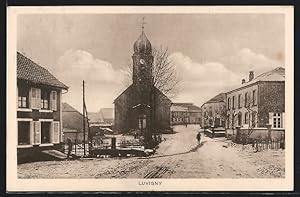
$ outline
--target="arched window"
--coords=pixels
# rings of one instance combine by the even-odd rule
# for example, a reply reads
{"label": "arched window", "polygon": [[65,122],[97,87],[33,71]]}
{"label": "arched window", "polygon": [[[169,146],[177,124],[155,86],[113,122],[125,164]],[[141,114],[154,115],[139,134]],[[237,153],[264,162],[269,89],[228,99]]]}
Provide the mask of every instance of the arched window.
{"label": "arched window", "polygon": [[245,114],[244,123],[247,124],[249,123],[249,113],[247,111]]}

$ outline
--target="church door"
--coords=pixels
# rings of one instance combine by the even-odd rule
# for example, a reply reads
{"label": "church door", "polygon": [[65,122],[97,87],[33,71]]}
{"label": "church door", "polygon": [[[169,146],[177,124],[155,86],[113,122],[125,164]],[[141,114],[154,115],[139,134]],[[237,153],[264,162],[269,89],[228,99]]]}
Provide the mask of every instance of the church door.
{"label": "church door", "polygon": [[138,127],[141,131],[142,136],[144,131],[145,131],[146,127],[146,115],[140,115],[138,118],[139,121],[138,122],[139,126],[138,124]]}

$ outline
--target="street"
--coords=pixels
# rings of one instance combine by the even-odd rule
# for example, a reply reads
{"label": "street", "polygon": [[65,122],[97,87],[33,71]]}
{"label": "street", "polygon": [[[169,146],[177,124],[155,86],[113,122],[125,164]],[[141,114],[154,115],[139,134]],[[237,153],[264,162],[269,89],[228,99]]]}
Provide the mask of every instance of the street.
{"label": "street", "polygon": [[202,141],[199,146],[196,139],[197,131],[201,130],[199,125],[189,125],[188,127],[182,126],[176,126],[174,129],[177,133],[162,135],[166,139],[159,146],[156,152],[153,156],[140,158],[133,157],[129,158],[88,158],[70,161],[53,161],[30,163],[18,165],[18,177],[21,178],[284,178],[285,169],[284,167],[285,157],[284,150],[276,150],[278,151],[268,150],[255,153],[249,145],[245,146],[234,144],[224,138],[213,138],[205,137],[202,132]]}

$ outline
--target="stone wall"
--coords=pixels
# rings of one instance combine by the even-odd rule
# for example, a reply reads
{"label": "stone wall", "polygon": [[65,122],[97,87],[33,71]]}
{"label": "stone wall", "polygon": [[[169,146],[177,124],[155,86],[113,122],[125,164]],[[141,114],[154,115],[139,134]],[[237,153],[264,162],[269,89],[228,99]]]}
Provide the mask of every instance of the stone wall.
{"label": "stone wall", "polygon": [[261,82],[259,85],[258,93],[259,97],[258,102],[258,116],[259,120],[258,123],[258,127],[263,127],[267,124],[269,124],[269,112],[276,113],[280,113],[285,112],[285,83],[283,82]]}

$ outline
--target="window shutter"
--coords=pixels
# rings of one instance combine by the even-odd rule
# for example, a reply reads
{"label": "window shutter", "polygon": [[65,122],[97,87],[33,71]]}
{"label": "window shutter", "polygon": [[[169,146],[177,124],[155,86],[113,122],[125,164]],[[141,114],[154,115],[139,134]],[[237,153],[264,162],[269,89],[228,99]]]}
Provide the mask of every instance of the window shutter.
{"label": "window shutter", "polygon": [[35,121],[35,127],[34,125],[35,131],[34,140],[34,144],[40,144],[41,142],[41,122],[39,121]]}
{"label": "window shutter", "polygon": [[49,132],[50,138],[50,143],[53,143],[54,140],[53,139],[54,135],[52,134],[54,134],[53,127],[54,129],[53,122],[51,122],[50,127],[50,132],[49,130],[50,134]]}
{"label": "window shutter", "polygon": [[30,143],[31,145],[34,144],[34,122],[32,121],[30,121]]}
{"label": "window shutter", "polygon": [[59,130],[60,132],[59,125],[59,121],[53,121],[52,124],[53,125],[52,128],[52,133],[53,131],[52,136],[53,136],[52,139],[52,143],[59,143],[59,138],[60,134]]}
{"label": "window shutter", "polygon": [[52,110],[52,104],[53,106],[52,102],[53,103],[52,99],[53,95],[52,96],[53,92],[53,91],[50,92],[49,105],[49,109]]}
{"label": "window shutter", "polygon": [[41,89],[36,89],[36,107],[37,109],[41,109]]}
{"label": "window shutter", "polygon": [[50,98],[51,102],[51,109],[54,111],[58,110],[57,109],[57,92],[55,91],[51,91],[50,97],[52,98]]}
{"label": "window shutter", "polygon": [[29,108],[32,108],[30,109],[35,108],[35,97],[34,99],[32,93],[33,89],[34,88],[30,88],[29,95]]}
{"label": "window shutter", "polygon": [[16,96],[17,94],[16,99],[16,108],[18,108],[18,86],[16,90]]}
{"label": "window shutter", "polygon": [[285,128],[285,113],[284,112],[281,114],[282,118],[282,126],[280,127]]}
{"label": "window shutter", "polygon": [[269,124],[273,125],[272,126],[272,128],[274,128],[273,121],[273,113],[271,112],[269,112]]}

